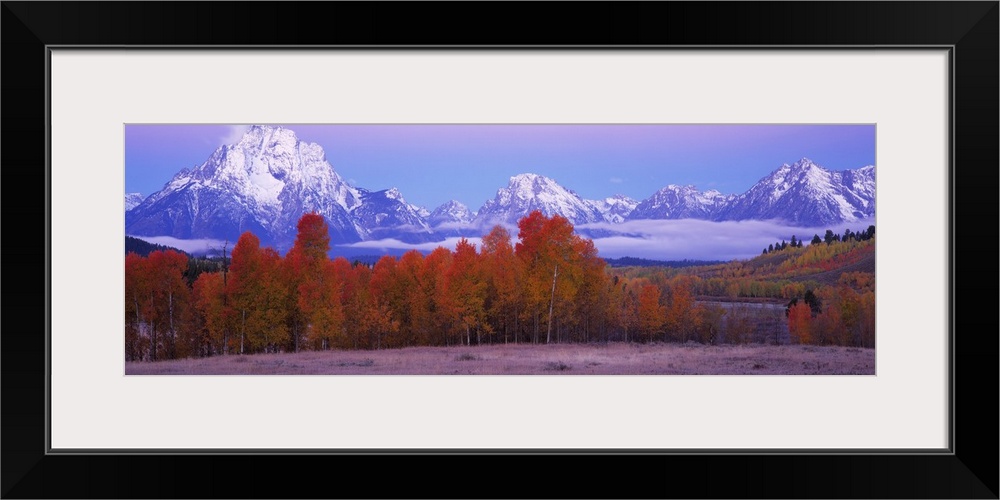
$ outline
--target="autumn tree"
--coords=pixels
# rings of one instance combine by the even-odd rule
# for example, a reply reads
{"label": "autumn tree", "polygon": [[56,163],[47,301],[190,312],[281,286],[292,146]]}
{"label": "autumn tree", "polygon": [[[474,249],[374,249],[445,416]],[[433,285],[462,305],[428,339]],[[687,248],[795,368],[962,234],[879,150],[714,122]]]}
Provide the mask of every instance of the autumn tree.
{"label": "autumn tree", "polygon": [[289,317],[291,347],[294,352],[298,352],[314,320],[320,322],[317,327],[326,328],[329,319],[334,322],[335,318],[324,318],[327,312],[320,310],[321,300],[331,302],[324,294],[334,293],[326,289],[335,289],[335,283],[329,283],[331,273],[327,268],[330,236],[328,227],[323,217],[316,213],[306,213],[299,219],[297,226],[297,236],[292,248],[285,257],[283,269],[285,282],[289,289],[289,296],[294,298]]}
{"label": "autumn tree", "polygon": [[125,257],[125,355],[127,361],[141,360],[148,348],[148,338],[145,332],[145,322],[142,315],[147,294],[146,290],[148,286],[146,282],[145,259],[134,252],[129,252]]}
{"label": "autumn tree", "polygon": [[577,287],[574,303],[575,311],[572,316],[577,319],[578,336],[573,340],[585,342],[591,340],[591,335],[607,329],[607,311],[611,297],[611,290],[606,272],[606,262],[598,256],[598,252],[592,241],[588,239],[578,238],[575,245],[580,267],[580,283]]}
{"label": "autumn tree", "polygon": [[804,344],[812,343],[812,337],[810,331],[810,323],[812,318],[812,314],[809,305],[803,302],[792,305],[788,310],[788,316],[787,318],[790,336],[793,343]]}
{"label": "autumn tree", "polygon": [[696,334],[698,340],[703,343],[715,344],[721,340],[721,333],[723,329],[723,319],[726,314],[725,310],[722,306],[716,305],[702,306],[698,309],[700,316],[698,319]]}
{"label": "autumn tree", "polygon": [[300,307],[307,316],[309,321],[308,338],[313,348],[319,350],[329,349],[333,345],[342,341],[344,316],[341,299],[342,285],[337,275],[334,263],[325,257],[321,262],[319,275],[307,281],[300,298],[310,304],[309,308]]}
{"label": "autumn tree", "polygon": [[582,279],[581,238],[573,233],[573,226],[566,218],[557,214],[549,218],[536,210],[518,222],[520,240],[515,246],[515,252],[525,269],[524,294],[526,309],[533,323],[533,341],[538,342],[539,325],[546,311],[546,343],[551,342],[553,322],[560,320],[566,322],[572,322],[572,303]]}
{"label": "autumn tree", "polygon": [[471,332],[475,331],[477,335],[477,344],[481,342],[481,332],[486,329],[489,334],[489,329],[485,321],[485,310],[486,284],[483,274],[483,269],[475,245],[462,238],[456,245],[452,261],[447,273],[447,283],[450,299],[452,319],[465,334],[465,341],[467,345],[471,345]]}
{"label": "autumn tree", "polygon": [[184,254],[171,250],[164,251],[158,250],[150,253],[144,265],[139,268],[144,270],[142,280],[145,284],[144,299],[142,303],[143,315],[147,319],[150,335],[150,347],[149,360],[154,361],[162,355],[169,358],[175,355],[174,346],[181,315],[181,308],[186,307],[189,296],[183,274],[187,267],[187,258]]}
{"label": "autumn tree", "polygon": [[652,284],[644,284],[640,289],[638,300],[638,328],[640,333],[648,336],[650,340],[661,331],[667,320],[667,307],[661,304],[661,293],[660,288]]}
{"label": "autumn tree", "polygon": [[397,262],[392,256],[384,255],[377,261],[371,273],[370,286],[372,298],[369,311],[373,314],[386,321],[372,321],[370,325],[371,331],[375,336],[375,349],[382,349],[384,341],[389,346],[393,341],[391,337],[398,333],[401,322],[394,311],[393,304],[398,302],[399,293],[406,293],[396,286],[397,282],[395,277]]}
{"label": "autumn tree", "polygon": [[627,342],[630,341],[630,332],[639,328],[639,317],[638,313],[639,301],[635,287],[630,285],[628,281],[624,279],[616,279],[617,283],[613,283],[612,288],[613,292],[608,314],[621,330],[623,340]]}
{"label": "autumn tree", "polygon": [[246,343],[248,316],[250,316],[250,323],[251,335],[255,335],[258,321],[253,317],[258,314],[259,308],[263,306],[261,289],[263,285],[263,279],[261,271],[259,239],[248,230],[241,235],[233,249],[229,280],[227,284],[234,309],[239,313],[239,353],[244,354],[246,350]]}
{"label": "autumn tree", "polygon": [[523,275],[520,260],[515,256],[509,232],[500,225],[496,225],[482,238],[481,249],[482,261],[487,282],[487,312],[497,332],[503,334],[505,344],[513,332],[513,340],[517,343],[519,290]]}
{"label": "autumn tree", "polygon": [[201,336],[205,341],[205,354],[220,354],[224,352],[225,333],[230,326],[233,316],[233,312],[226,302],[225,298],[226,292],[221,271],[200,273],[194,283],[192,293],[195,308],[198,314],[198,327],[202,329]]}
{"label": "autumn tree", "polygon": [[449,342],[448,338],[450,326],[449,312],[453,307],[449,293],[447,275],[452,263],[453,255],[450,250],[439,246],[424,259],[423,275],[420,281],[420,286],[428,303],[429,319],[429,333],[427,342],[432,344],[445,345]]}
{"label": "autumn tree", "polygon": [[685,276],[675,280],[670,288],[671,292],[666,322],[667,329],[681,342],[685,342],[691,339],[700,326],[701,316],[701,310],[694,300],[691,290],[691,280]]}

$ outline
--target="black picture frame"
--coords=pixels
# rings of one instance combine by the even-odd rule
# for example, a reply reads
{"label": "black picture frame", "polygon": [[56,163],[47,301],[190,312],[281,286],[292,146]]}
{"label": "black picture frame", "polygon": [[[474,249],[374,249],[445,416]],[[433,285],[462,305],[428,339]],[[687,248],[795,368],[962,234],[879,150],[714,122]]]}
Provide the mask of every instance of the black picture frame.
{"label": "black picture frame", "polygon": [[[995,277],[998,155],[998,28],[999,2],[684,2],[540,4],[447,3],[197,2],[6,2],[2,2],[3,147],[0,155],[5,181],[4,223],[9,242],[1,248],[5,261],[28,273],[8,274],[2,341],[2,494],[4,498],[195,497],[492,497],[891,498],[998,498],[997,322]],[[46,441],[49,247],[47,181],[47,47],[178,46],[248,47],[253,46],[407,45],[476,47],[494,46],[689,47],[737,46],[952,47],[952,203],[950,216],[952,400],[951,452],[927,454],[720,454],[435,453],[334,455],[316,454],[49,454]],[[474,480],[482,487],[470,491],[456,476]],[[329,474],[309,474],[319,466]]]}

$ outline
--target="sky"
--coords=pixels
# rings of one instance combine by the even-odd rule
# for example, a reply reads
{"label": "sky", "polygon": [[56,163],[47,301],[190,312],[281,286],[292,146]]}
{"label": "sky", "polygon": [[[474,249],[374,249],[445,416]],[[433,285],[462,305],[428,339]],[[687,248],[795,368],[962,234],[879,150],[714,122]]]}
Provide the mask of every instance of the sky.
{"label": "sky", "polygon": [[[273,124],[294,130],[301,140],[321,144],[333,169],[352,185],[372,190],[397,187],[408,202],[431,210],[453,198],[476,210],[508,183],[510,176],[527,172],[545,175],[587,199],[600,199],[620,193],[641,201],[668,184],[693,185],[701,191],[713,189],[729,194],[739,194],[783,164],[805,157],[830,170],[856,169],[876,162],[876,131],[874,125],[402,125],[321,125]],[[180,169],[200,166],[220,145],[237,143],[247,125],[125,125],[125,189],[147,195],[160,190]]]}

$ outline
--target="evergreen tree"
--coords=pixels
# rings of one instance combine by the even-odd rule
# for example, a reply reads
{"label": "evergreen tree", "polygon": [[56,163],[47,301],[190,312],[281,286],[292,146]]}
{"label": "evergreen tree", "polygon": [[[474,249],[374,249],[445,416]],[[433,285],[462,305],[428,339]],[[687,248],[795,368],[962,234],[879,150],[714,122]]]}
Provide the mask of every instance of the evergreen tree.
{"label": "evergreen tree", "polygon": [[811,311],[814,316],[821,312],[821,301],[814,293],[811,289],[805,291],[804,298],[804,302],[809,306]]}
{"label": "evergreen tree", "polygon": [[818,234],[816,234],[811,241],[811,245],[820,244],[822,241]]}

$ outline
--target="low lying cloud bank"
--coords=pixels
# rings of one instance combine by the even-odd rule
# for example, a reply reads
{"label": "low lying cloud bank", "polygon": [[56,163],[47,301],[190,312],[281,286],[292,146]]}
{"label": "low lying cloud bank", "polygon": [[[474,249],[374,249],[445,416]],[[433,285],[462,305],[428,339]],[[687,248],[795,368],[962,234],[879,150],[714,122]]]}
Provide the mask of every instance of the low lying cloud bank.
{"label": "low lying cloud bank", "polygon": [[[790,242],[792,235],[808,243],[815,234],[822,238],[828,228],[841,236],[847,228],[861,232],[874,223],[874,218],[820,227],[803,227],[791,226],[779,221],[731,221],[717,222],[691,219],[675,220],[646,220],[628,221],[620,224],[600,223],[578,225],[576,229],[578,233],[593,240],[601,257],[612,258],[633,257],[657,260],[722,260],[747,259],[759,255],[768,245],[783,241]],[[409,250],[417,250],[427,254],[440,246],[453,251],[461,236],[472,234],[470,225],[457,223],[435,227],[435,233],[447,233],[446,228],[454,232],[447,236],[442,234],[439,241],[408,243],[395,238],[372,240],[333,246],[335,253],[339,250],[351,253],[393,254],[397,255]],[[210,239],[180,239],[167,236],[137,237],[151,243],[174,247],[196,255],[220,255],[225,241]],[[488,229],[478,231],[478,236],[465,236],[468,241],[480,249],[482,237]],[[512,243],[517,242],[517,227],[505,225],[511,235]],[[231,252],[234,241],[227,243]]]}
{"label": "low lying cloud bank", "polygon": [[874,223],[874,219],[819,227],[801,227],[791,226],[778,221],[731,221],[717,222],[689,219],[676,220],[646,220],[628,221],[621,224],[596,223],[578,226],[577,230],[583,233],[590,231],[614,232],[619,234],[594,238],[594,243],[602,257],[615,258],[626,256],[660,260],[719,260],[748,259],[760,254],[769,245],[783,240],[789,242],[793,235],[808,242],[817,234],[822,237],[828,228],[841,235],[847,227],[854,231],[863,230]]}
{"label": "low lying cloud bank", "polygon": [[223,240],[207,239],[181,239],[169,236],[143,236],[127,235],[151,243],[176,248],[193,255],[221,255],[222,251],[224,245],[228,245],[227,253],[231,253],[233,247],[236,243],[232,241],[227,242]]}
{"label": "low lying cloud bank", "polygon": [[[377,240],[372,240],[340,245],[335,245],[336,248],[357,249],[365,249],[370,250],[374,253],[380,253],[416,250],[426,253],[428,253],[439,247],[443,247],[453,251],[458,242],[463,238],[459,237],[449,237],[441,241],[420,243],[408,243],[392,238]],[[481,238],[475,237],[465,238],[479,249],[481,245]]]}

